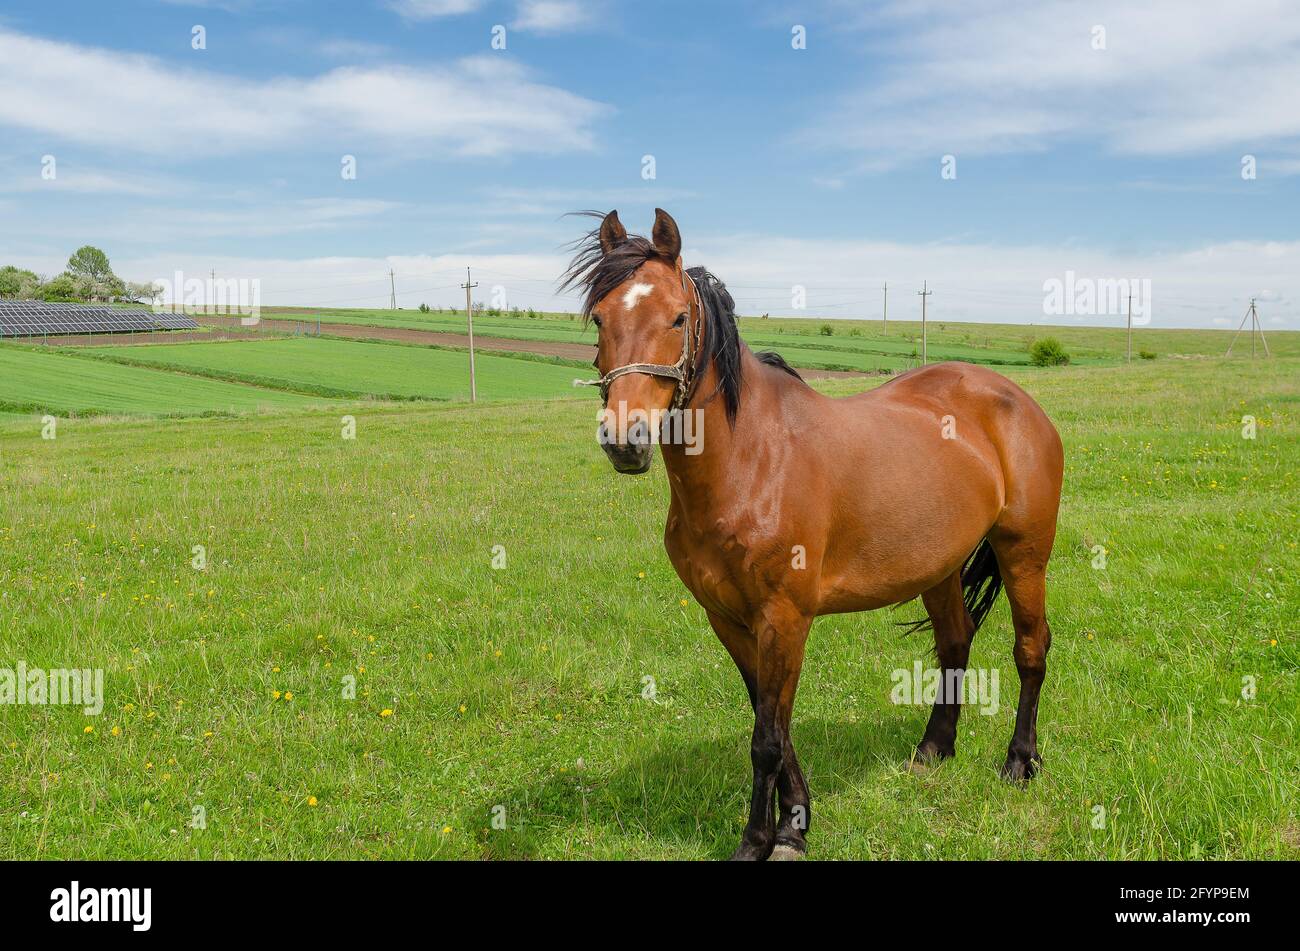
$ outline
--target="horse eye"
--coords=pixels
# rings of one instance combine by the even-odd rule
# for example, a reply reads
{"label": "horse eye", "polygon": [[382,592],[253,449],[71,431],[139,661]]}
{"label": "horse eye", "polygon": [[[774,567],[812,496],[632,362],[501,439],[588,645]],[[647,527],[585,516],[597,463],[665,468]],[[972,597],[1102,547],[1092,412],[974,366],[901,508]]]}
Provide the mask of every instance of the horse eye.
{"label": "horse eye", "polygon": [[687,319],[687,313],[682,313],[678,315],[673,324],[673,328],[678,328],[683,327]]}
{"label": "horse eye", "polygon": [[591,319],[594,325],[599,329],[601,326],[601,318],[598,316],[593,314]]}

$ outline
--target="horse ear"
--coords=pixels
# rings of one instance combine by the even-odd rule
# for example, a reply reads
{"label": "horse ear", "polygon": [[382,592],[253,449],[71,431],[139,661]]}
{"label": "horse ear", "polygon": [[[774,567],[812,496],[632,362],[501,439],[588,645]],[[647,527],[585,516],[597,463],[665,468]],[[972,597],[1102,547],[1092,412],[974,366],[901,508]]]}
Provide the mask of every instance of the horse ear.
{"label": "horse ear", "polygon": [[619,244],[626,240],[628,234],[619,219],[617,211],[613,210],[608,213],[602,221],[599,232],[599,239],[602,252],[607,255]]}
{"label": "horse ear", "polygon": [[652,232],[652,242],[657,253],[669,261],[676,262],[680,255],[681,247],[681,240],[678,226],[672,217],[662,209],[656,207],[656,217]]}

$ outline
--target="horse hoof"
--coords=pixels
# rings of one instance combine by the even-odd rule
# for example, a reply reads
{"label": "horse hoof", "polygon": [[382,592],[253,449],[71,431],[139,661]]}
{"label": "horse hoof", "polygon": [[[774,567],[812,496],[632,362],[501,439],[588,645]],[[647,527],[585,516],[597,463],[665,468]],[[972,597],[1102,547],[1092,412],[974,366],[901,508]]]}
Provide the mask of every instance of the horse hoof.
{"label": "horse hoof", "polygon": [[944,760],[951,757],[955,754],[950,750],[945,751],[932,744],[922,742],[906,765],[907,769],[915,775],[926,775],[933,767],[937,766]]}
{"label": "horse hoof", "polygon": [[1014,785],[1025,786],[1038,774],[1041,760],[1037,755],[1026,757],[1017,756],[1009,754],[1001,770],[1001,775],[1003,779]]}
{"label": "horse hoof", "polygon": [[774,848],[767,861],[796,861],[803,860],[806,856],[806,850],[791,845],[783,844],[778,844]]}
{"label": "horse hoof", "polygon": [[730,861],[764,861],[768,856],[769,850],[758,847],[746,842],[742,842],[738,848],[734,851],[730,857]]}

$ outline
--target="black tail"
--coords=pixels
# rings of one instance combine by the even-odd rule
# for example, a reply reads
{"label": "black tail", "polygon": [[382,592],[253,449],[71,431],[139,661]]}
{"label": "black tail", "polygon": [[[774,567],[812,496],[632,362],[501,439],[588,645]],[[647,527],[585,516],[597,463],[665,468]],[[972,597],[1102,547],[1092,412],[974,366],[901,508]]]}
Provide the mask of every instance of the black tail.
{"label": "black tail", "polygon": [[[968,558],[961,569],[961,579],[964,603],[974,622],[974,631],[978,631],[1002,589],[1003,585],[995,554],[989,541],[985,538]],[[928,618],[912,622],[899,622],[908,634],[932,629],[932,621]]]}

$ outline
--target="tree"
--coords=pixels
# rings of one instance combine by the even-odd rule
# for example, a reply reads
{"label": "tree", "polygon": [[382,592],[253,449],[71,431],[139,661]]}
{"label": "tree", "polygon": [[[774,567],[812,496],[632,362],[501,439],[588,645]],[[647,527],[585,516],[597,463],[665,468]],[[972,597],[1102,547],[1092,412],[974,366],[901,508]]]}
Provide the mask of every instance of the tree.
{"label": "tree", "polygon": [[1050,366],[1067,365],[1070,361],[1070,357],[1058,340],[1053,337],[1047,337],[1034,342],[1030,349],[1031,363],[1036,366]]}
{"label": "tree", "polygon": [[103,251],[92,246],[87,245],[80,248],[68,259],[67,272],[76,277],[84,277],[97,284],[106,283],[116,280],[107,256]]}
{"label": "tree", "polygon": [[85,279],[79,279],[65,272],[44,283],[40,289],[40,298],[46,301],[70,301],[85,300],[87,286]]}
{"label": "tree", "polygon": [[0,267],[0,298],[17,299],[29,298],[34,296],[40,285],[40,279],[38,275],[31,271],[11,266]]}
{"label": "tree", "polygon": [[154,304],[163,294],[163,288],[155,283],[148,283],[126,282],[122,291],[118,296],[125,300],[136,303],[143,303]]}

